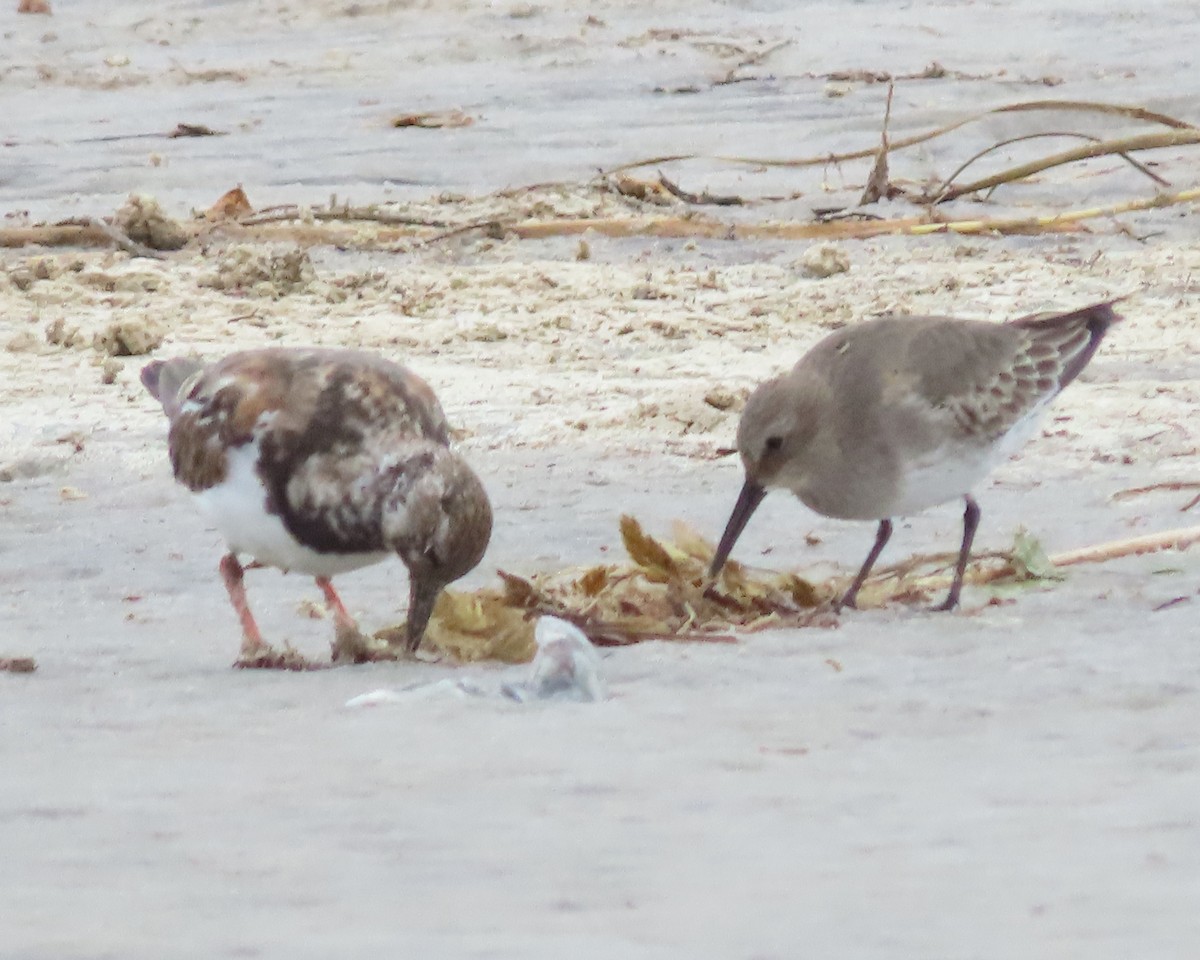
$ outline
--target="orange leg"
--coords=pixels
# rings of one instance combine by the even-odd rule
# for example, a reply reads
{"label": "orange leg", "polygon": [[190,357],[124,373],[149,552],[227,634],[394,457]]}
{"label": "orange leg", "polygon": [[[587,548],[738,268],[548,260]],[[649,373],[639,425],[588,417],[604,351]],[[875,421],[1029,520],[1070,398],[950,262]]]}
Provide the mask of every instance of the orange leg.
{"label": "orange leg", "polygon": [[322,591],[327,605],[334,617],[335,633],[335,640],[332,646],[333,661],[348,661],[354,663],[362,663],[372,658],[367,640],[360,631],[356,622],[343,603],[328,577],[316,577],[315,582]]}
{"label": "orange leg", "polygon": [[254,562],[243,568],[235,554],[229,553],[220,560],[219,569],[228,592],[231,603],[237,613],[242,627],[243,637],[239,656],[234,666],[242,668],[300,670],[317,669],[315,665],[288,644],[283,651],[274,650],[263,638],[249,608],[244,587],[244,569],[258,568],[264,565]]}
{"label": "orange leg", "polygon": [[249,608],[244,587],[244,569],[234,554],[230,553],[221,558],[219,568],[232,605],[240,620],[243,636],[239,661],[252,661],[270,650],[269,645],[265,642]]}

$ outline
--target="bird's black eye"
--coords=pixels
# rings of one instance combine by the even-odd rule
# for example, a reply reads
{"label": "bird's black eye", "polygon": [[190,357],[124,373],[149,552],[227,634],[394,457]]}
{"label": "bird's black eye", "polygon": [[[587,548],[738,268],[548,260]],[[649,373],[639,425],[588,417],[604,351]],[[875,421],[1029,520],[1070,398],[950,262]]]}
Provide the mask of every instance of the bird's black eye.
{"label": "bird's black eye", "polygon": [[783,442],[783,438],[780,436],[770,436],[765,442],[765,449],[769,452],[777,451],[781,449]]}

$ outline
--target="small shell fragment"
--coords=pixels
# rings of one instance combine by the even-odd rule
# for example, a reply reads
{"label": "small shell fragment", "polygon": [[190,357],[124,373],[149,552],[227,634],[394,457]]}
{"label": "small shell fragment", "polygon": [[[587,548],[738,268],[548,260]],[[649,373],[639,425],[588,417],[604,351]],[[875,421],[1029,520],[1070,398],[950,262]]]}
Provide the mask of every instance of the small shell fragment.
{"label": "small shell fragment", "polygon": [[605,686],[599,674],[599,658],[596,649],[582,631],[567,621],[551,616],[542,616],[538,622],[534,633],[538,651],[533,660],[528,679],[522,684],[505,684],[501,692],[520,702],[536,699],[560,699],[587,702],[602,700],[606,695]]}

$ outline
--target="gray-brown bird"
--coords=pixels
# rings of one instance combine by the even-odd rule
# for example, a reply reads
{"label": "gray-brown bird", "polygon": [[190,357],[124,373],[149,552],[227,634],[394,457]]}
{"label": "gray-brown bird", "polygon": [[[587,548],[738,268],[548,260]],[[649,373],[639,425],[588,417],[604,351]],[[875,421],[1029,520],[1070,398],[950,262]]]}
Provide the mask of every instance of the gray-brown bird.
{"label": "gray-brown bird", "polygon": [[397,555],[408,568],[410,584],[406,640],[410,653],[417,650],[441,588],[475,568],[485,552],[492,528],[492,508],[479,478],[451,447],[444,413],[430,387],[410,370],[369,353],[345,350],[272,348],[238,352],[208,366],[189,357],[152,362],[142,370],[143,383],[168,416],[170,458],[176,479],[191,491],[230,549],[218,566],[244,632],[238,666],[279,667],[292,665],[292,658],[265,643],[247,604],[239,555],[249,555],[257,564],[313,575],[335,616],[334,659],[365,659],[361,635],[329,578]]}
{"label": "gray-brown bird", "polygon": [[749,399],[738,428],[737,442],[746,479],[709,570],[716,577],[750,517],[770,488],[790,489],[812,510],[832,518],[879,521],[875,542],[859,572],[835,608],[855,606],[857,595],[893,531],[892,520],[962,496],[965,501],[963,534],[954,579],[941,611],[956,607],[980,512],[970,489],[1029,440],[1045,407],[1089,362],[1110,325],[1119,319],[1108,301],[1066,313],[1029,316],[1004,324],[934,317],[886,316],[840,330],[819,341],[789,372],[760,386]]}

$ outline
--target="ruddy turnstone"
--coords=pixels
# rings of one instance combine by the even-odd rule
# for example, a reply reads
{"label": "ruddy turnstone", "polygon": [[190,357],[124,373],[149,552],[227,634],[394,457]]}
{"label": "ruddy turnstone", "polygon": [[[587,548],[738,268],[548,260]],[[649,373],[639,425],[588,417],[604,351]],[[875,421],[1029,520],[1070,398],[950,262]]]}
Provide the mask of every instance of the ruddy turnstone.
{"label": "ruddy turnstone", "polygon": [[838,331],[821,340],[788,373],[761,385],[749,399],[738,428],[737,444],[745,469],[745,482],[711,564],[711,575],[718,574],[744,527],[770,488],[788,488],[817,513],[834,518],[879,521],[875,542],[853,582],[835,607],[855,606],[856,596],[892,532],[892,517],[909,515],[961,496],[965,501],[963,534],[953,583],[940,611],[956,607],[980,511],[970,492],[973,486],[1030,439],[1043,409],[1089,362],[1110,325],[1119,319],[1108,301],[1066,313],[1028,316],[1003,325],[936,317],[883,317]]}
{"label": "ruddy turnstone", "polygon": [[493,528],[491,506],[479,478],[449,444],[450,436],[443,412],[431,388],[410,370],[369,353],[346,350],[268,348],[235,353],[209,366],[187,357],[152,362],[142,370],[142,383],[161,404],[169,420],[169,451],[175,478],[189,489],[230,548],[218,566],[244,631],[239,666],[288,667],[290,657],[265,643],[247,604],[239,553],[251,556],[257,564],[313,575],[335,617],[334,660],[363,660],[368,656],[362,637],[329,578],[398,555],[409,569],[410,589],[406,637],[409,652],[416,652],[441,589],[478,565]]}

